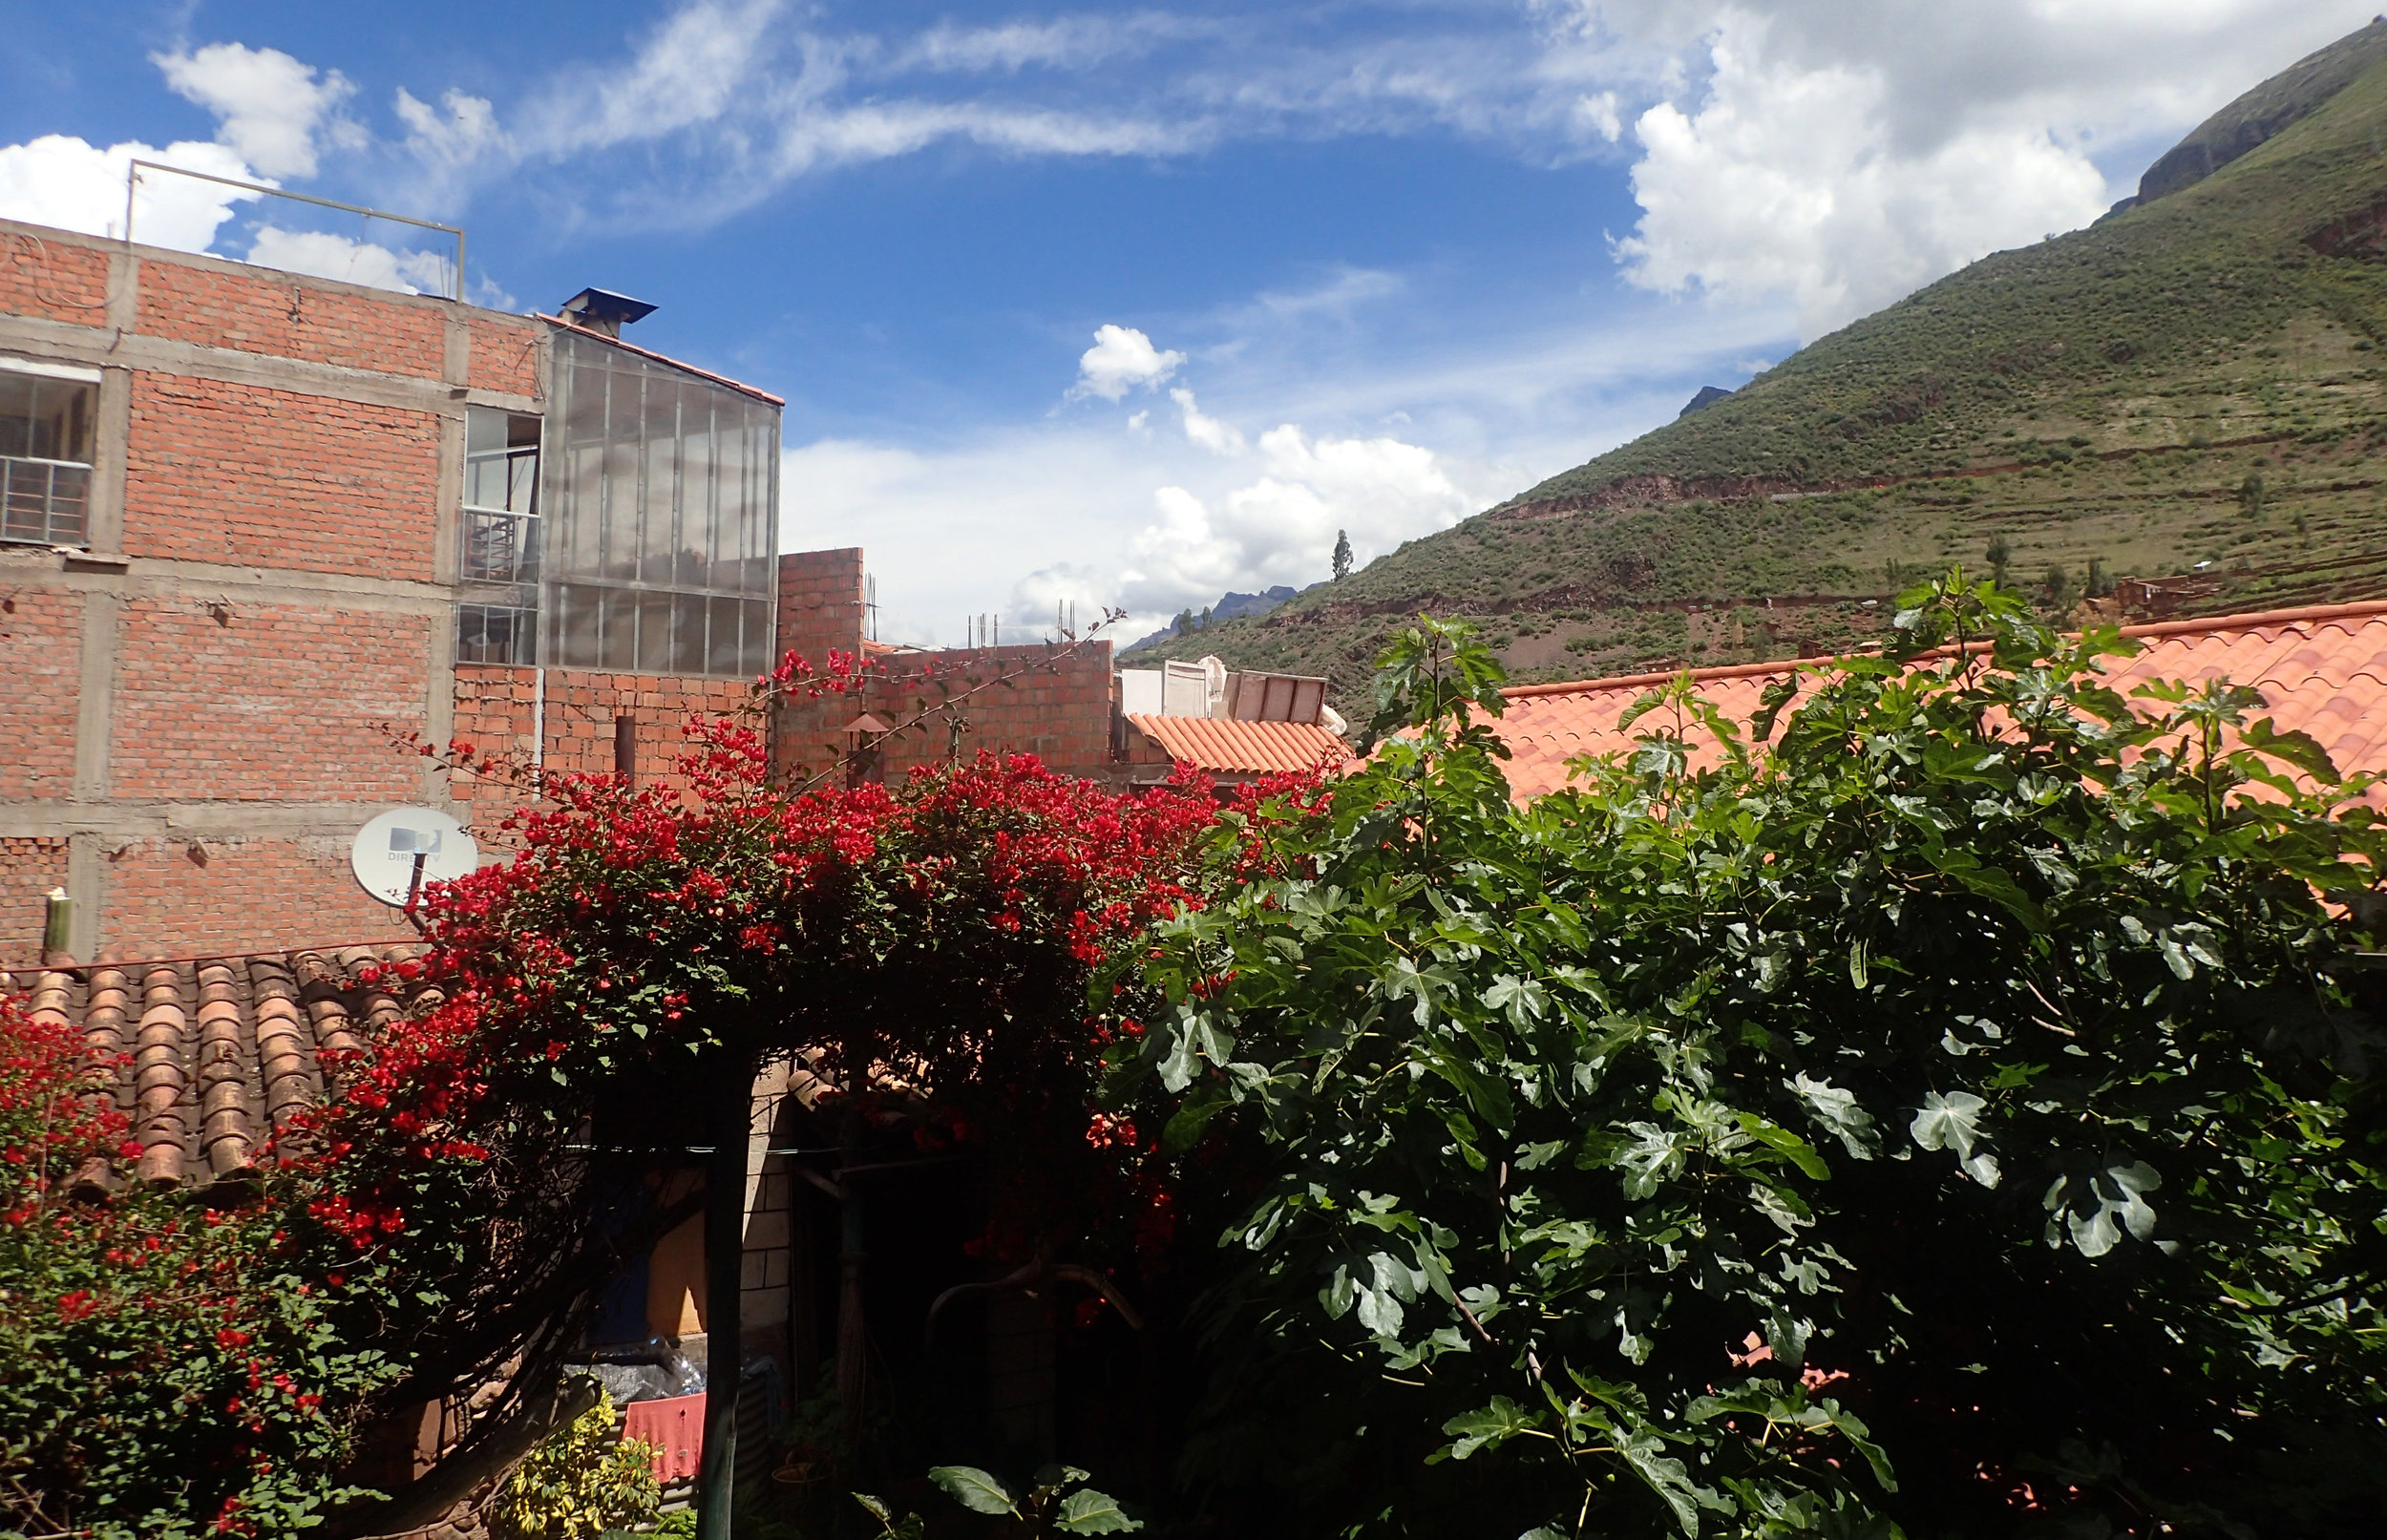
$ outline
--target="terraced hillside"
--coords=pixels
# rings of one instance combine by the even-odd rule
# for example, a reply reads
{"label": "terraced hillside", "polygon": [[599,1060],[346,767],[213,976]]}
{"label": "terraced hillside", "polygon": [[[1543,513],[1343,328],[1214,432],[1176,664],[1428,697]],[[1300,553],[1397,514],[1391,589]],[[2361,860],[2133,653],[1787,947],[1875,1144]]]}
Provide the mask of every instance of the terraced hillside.
{"label": "terraced hillside", "polygon": [[[1918,574],[1959,560],[2036,590],[2053,612],[2090,602],[2134,615],[2212,613],[2387,595],[2387,23],[2375,23],[2296,69],[2332,88],[2321,103],[2212,174],[2066,236],[1990,257],[1810,346],[1730,396],[1257,618],[1218,624],[1152,652],[1330,675],[1348,695],[1389,627],[1421,609],[1468,615],[1487,626],[1519,679],[1569,678],[1832,650],[1859,643],[1887,620],[1881,601]],[[2275,102],[2292,71],[2242,97]]]}

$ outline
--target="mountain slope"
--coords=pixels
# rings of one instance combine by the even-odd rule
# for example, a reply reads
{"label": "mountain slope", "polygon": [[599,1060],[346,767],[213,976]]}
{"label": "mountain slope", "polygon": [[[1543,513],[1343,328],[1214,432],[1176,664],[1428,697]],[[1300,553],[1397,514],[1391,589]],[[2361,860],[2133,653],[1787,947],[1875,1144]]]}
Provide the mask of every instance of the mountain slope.
{"label": "mountain slope", "polygon": [[[2044,585],[2051,609],[2067,607],[2091,570],[2159,579],[2152,603],[2175,613],[2205,613],[2387,594],[2387,526],[2377,484],[2387,435],[2387,62],[2374,62],[2282,130],[2203,179],[2081,232],[1990,257],[1810,346],[1733,394],[1256,620],[1233,622],[1152,649],[1169,656],[1215,652],[1234,665],[1329,674],[1346,690],[1358,686],[1384,631],[1418,609],[1470,615],[1488,626],[1519,678],[1559,678],[1780,656],[1856,644],[1882,622],[1877,601],[1921,572],[2005,554],[2011,581]],[[2340,54],[2387,55],[2387,29],[2375,24],[2337,46]]]}

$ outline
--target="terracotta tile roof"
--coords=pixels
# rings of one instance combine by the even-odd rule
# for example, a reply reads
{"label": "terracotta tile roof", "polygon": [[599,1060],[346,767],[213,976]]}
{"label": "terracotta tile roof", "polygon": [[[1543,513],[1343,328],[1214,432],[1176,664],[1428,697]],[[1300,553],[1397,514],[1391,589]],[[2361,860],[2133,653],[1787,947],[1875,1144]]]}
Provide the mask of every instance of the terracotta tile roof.
{"label": "terracotta tile roof", "polygon": [[[2328,749],[2341,771],[2387,771],[2387,601],[2126,626],[2123,634],[2140,639],[2145,648],[2138,657],[2112,663],[2108,677],[2122,693],[2151,679],[2184,679],[2197,684],[2220,676],[2261,690],[2280,729],[2307,731]],[[1507,689],[1508,712],[1493,726],[1514,755],[1505,768],[1514,794],[1520,802],[1565,785],[1568,758],[1629,748],[1633,734],[1616,728],[1618,715],[1648,688],[1679,677],[1674,673],[1653,673],[1577,683],[1527,686]],[[1728,717],[1744,723],[1757,711],[1764,688],[1795,667],[1828,667],[1830,659],[1805,659],[1691,671],[1702,693]],[[1646,720],[1632,730],[1648,731]]]}
{"label": "terracotta tile roof", "polygon": [[1341,765],[1352,756],[1345,741],[1322,726],[1312,723],[1240,721],[1199,717],[1130,714],[1127,722],[1159,745],[1172,760],[1190,763],[1205,770],[1219,773],[1259,773],[1301,771],[1322,765]]}
{"label": "terracotta tile roof", "polygon": [[32,1011],[83,1031],[95,1061],[125,1056],[112,1091],[142,1149],[135,1171],[145,1182],[200,1186],[239,1177],[252,1168],[262,1143],[299,1110],[319,1104],[327,1092],[319,1055],[362,1046],[365,1032],[395,1016],[430,992],[418,984],[362,983],[363,969],[411,960],[420,948],[358,946],[331,951],[306,951],[208,960],[57,966],[0,978],[27,990]]}

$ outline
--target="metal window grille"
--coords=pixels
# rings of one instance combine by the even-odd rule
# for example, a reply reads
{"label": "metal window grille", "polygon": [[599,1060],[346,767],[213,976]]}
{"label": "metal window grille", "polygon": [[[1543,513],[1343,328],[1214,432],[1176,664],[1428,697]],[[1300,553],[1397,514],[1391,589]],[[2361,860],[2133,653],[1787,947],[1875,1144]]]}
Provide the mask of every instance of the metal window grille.
{"label": "metal window grille", "polygon": [[0,455],[0,538],[12,542],[79,545],[86,541],[91,466],[75,462]]}
{"label": "metal window grille", "polygon": [[487,664],[529,666],[536,663],[537,612],[536,608],[463,603],[457,606],[457,662]]}

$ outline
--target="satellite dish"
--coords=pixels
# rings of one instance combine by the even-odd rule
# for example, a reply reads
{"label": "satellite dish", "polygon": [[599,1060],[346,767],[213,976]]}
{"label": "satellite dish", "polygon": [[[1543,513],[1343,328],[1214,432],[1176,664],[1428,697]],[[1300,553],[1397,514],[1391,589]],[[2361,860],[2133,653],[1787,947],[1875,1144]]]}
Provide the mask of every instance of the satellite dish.
{"label": "satellite dish", "polygon": [[455,879],[478,866],[477,845],[454,816],[433,809],[403,808],[375,816],[357,833],[351,847],[351,869],[360,885],[377,900],[395,907],[406,907],[430,882]]}

